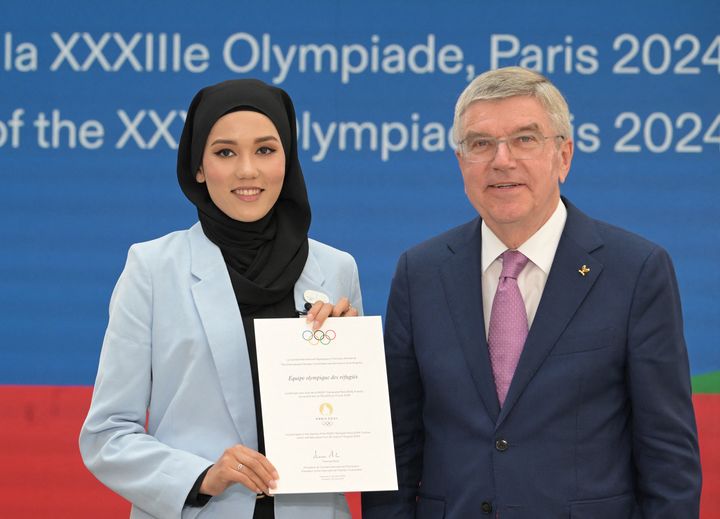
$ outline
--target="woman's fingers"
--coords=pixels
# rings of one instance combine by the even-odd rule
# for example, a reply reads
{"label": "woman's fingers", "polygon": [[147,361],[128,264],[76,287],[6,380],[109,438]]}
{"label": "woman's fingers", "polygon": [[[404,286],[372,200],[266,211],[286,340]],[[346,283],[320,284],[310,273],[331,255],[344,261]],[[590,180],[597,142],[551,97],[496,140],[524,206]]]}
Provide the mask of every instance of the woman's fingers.
{"label": "woman's fingers", "polygon": [[307,322],[308,324],[312,323],[312,329],[316,330],[320,328],[326,319],[331,313],[333,309],[333,305],[330,303],[324,303],[321,301],[317,301],[308,312],[307,317]]}
{"label": "woman's fingers", "polygon": [[269,485],[256,473],[247,465],[240,464],[232,470],[237,471],[237,475],[233,477],[235,481],[242,484],[255,493],[262,493],[269,494]]}
{"label": "woman's fingers", "polygon": [[238,472],[248,477],[256,486],[262,492],[268,493],[270,488],[275,488],[278,476],[277,472],[267,458],[258,452],[243,446],[238,445],[233,448],[237,463],[234,468]]}
{"label": "woman's fingers", "polygon": [[[353,309],[352,305],[347,297],[342,297],[334,307],[331,315],[334,317],[348,316]],[[357,315],[357,310],[355,310],[355,315]]]}
{"label": "woman's fingers", "polygon": [[358,310],[352,306],[348,298],[343,297],[334,305],[320,301],[316,302],[309,310],[307,316],[307,324],[312,323],[312,329],[316,330],[320,328],[328,317],[359,316]]}

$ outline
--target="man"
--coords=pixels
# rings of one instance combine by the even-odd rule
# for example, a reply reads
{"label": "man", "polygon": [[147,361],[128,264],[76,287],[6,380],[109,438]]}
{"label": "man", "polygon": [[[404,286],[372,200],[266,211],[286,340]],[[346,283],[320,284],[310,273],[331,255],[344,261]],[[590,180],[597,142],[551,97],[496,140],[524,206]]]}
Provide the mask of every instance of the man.
{"label": "man", "polygon": [[400,491],[363,495],[363,519],[420,518],[471,519],[488,515],[503,519],[586,518],[598,519],[653,518],[698,518],[701,475],[679,296],[671,260],[663,249],[639,237],[586,216],[559,194],[571,166],[573,146],[568,107],[560,92],[541,74],[513,67],[483,73],[470,84],[457,101],[454,124],[458,158],[467,196],[481,217],[406,251],[399,261],[389,297],[385,339]]}

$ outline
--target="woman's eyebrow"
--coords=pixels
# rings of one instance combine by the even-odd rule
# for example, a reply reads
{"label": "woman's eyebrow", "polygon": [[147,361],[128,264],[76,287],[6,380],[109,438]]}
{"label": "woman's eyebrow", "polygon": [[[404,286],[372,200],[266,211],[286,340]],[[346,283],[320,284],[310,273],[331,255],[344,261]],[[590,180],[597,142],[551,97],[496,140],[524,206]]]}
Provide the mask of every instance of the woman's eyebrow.
{"label": "woman's eyebrow", "polygon": [[274,141],[278,141],[278,140],[275,136],[271,135],[266,136],[260,137],[259,137],[255,139],[256,144],[257,143],[264,142],[272,140]]}
{"label": "woman's eyebrow", "polygon": [[215,140],[211,143],[211,145],[220,144],[236,144],[236,141],[231,139],[224,139],[220,138]]}
{"label": "woman's eyebrow", "polygon": [[[223,138],[218,138],[211,143],[211,145],[222,144],[237,144],[238,141],[233,139]],[[258,137],[254,139],[254,143],[260,143],[270,141],[274,141],[279,142],[275,136],[270,135]]]}

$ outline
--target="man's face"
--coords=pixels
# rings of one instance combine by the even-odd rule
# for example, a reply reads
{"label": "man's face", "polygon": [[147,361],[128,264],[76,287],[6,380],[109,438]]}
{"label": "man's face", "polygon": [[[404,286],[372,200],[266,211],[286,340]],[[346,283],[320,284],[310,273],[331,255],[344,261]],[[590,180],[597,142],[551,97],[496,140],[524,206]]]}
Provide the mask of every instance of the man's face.
{"label": "man's face", "polygon": [[484,162],[471,162],[461,153],[462,147],[456,152],[464,182],[466,195],[489,227],[501,238],[508,233],[521,234],[526,239],[541,227],[556,209],[560,195],[559,184],[565,181],[569,170],[573,152],[573,145],[569,135],[559,139],[544,108],[534,97],[518,96],[500,100],[478,101],[470,105],[462,116],[462,140],[474,139],[482,144],[484,137],[504,140],[511,135],[525,140],[525,135],[530,133],[540,137],[539,149],[529,153],[515,151],[515,157],[505,142],[498,144],[496,154]]}

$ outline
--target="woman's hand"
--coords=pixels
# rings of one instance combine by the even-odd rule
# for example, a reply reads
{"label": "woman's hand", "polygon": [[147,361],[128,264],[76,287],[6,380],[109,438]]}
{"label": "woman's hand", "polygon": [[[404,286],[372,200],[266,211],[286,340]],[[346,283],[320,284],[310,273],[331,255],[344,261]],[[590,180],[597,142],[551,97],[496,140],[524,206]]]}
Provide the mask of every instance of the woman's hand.
{"label": "woman's hand", "polygon": [[307,317],[307,324],[312,323],[312,329],[317,330],[321,327],[326,318],[331,316],[336,317],[358,316],[358,310],[351,305],[348,297],[342,297],[335,306],[330,303],[325,303],[318,301],[308,310]]}
{"label": "woman's hand", "polygon": [[253,492],[269,494],[271,488],[276,488],[276,481],[279,476],[273,465],[269,462],[265,456],[254,450],[239,444],[225,450],[222,455],[206,474],[200,488],[200,493],[213,496],[217,496],[233,484],[238,483],[242,484]]}

